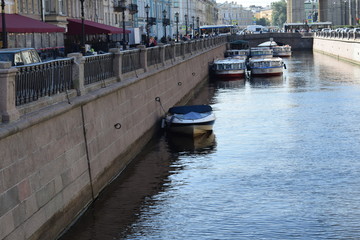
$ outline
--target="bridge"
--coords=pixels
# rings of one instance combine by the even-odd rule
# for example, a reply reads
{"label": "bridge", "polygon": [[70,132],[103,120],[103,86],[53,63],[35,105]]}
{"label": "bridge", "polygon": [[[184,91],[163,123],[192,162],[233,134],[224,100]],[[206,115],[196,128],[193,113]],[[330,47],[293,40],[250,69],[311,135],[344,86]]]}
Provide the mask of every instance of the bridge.
{"label": "bridge", "polygon": [[[137,49],[126,51],[113,50],[108,54],[85,57],[77,53],[69,55],[67,59],[53,61],[29,66],[11,67],[10,63],[0,62],[0,227],[0,239],[55,239],[100,193],[132,160],[159,129],[159,120],[164,114],[162,107],[166,109],[178,103],[185,103],[208,78],[208,66],[214,59],[222,57],[230,41],[241,40],[248,41],[250,46],[254,46],[271,38],[281,43],[293,45],[295,49],[310,49],[313,40],[311,36],[296,34],[264,34],[209,38],[163,45],[152,48],[141,46]],[[330,43],[344,45],[360,40],[358,35],[341,39],[337,36],[320,35],[315,38],[317,46],[326,48]]]}

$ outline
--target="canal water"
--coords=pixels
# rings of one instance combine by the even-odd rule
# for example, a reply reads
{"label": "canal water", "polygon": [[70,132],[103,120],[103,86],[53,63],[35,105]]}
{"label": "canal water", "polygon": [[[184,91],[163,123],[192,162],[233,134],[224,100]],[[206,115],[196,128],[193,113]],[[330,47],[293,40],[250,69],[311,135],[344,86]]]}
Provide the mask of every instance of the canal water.
{"label": "canal water", "polygon": [[162,134],[156,137],[136,159],[124,174],[113,182],[95,203],[60,240],[165,239],[244,239],[248,240],[255,239],[360,239],[360,66],[338,60],[321,54],[308,52],[294,52],[293,57],[285,59],[287,69],[282,77],[239,80],[228,82],[210,81],[193,100],[191,104],[211,103],[217,117],[213,133],[196,140]]}

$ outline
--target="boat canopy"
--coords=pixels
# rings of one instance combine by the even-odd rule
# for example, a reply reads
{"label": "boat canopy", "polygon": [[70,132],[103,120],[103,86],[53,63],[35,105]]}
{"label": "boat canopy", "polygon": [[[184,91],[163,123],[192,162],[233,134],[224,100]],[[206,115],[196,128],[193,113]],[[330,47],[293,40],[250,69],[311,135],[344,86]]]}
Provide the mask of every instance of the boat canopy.
{"label": "boat canopy", "polygon": [[169,109],[169,113],[174,114],[186,114],[190,112],[196,112],[201,113],[210,112],[212,111],[212,107],[208,105],[193,105],[189,106],[179,106],[173,107]]}

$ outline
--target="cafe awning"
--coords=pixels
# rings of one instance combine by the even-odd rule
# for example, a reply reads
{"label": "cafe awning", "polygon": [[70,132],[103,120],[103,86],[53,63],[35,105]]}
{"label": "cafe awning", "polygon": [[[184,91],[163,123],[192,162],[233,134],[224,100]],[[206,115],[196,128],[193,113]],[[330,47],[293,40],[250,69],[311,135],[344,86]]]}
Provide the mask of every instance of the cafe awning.
{"label": "cafe awning", "polygon": [[[89,35],[96,34],[121,34],[125,31],[121,28],[119,28],[99,23],[87,20],[84,20],[84,24],[85,34]],[[67,34],[74,35],[80,35],[82,32],[82,23],[81,19],[67,19],[68,23],[68,30]],[[132,32],[128,30],[125,30],[126,35],[127,34]]]}
{"label": "cafe awning", "polygon": [[[10,33],[46,33],[61,32],[65,32],[64,28],[60,27],[50,24],[34,19],[20,15],[16,14],[5,14],[6,31]],[[0,29],[2,32],[2,19],[0,16]]]}

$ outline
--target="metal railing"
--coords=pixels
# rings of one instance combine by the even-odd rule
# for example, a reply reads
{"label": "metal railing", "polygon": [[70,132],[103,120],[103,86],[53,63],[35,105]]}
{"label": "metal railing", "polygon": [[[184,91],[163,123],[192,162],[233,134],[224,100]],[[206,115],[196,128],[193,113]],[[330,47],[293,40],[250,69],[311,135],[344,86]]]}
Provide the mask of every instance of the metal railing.
{"label": "metal railing", "polygon": [[110,53],[106,53],[108,54],[104,54],[92,56],[85,56],[84,73],[84,77],[85,79],[84,84],[87,85],[92,83],[99,82],[106,79],[114,76],[113,63],[114,55]]}
{"label": "metal railing", "polygon": [[[76,84],[76,86],[84,86],[114,77],[116,73],[115,57],[121,58],[121,68],[119,72],[117,69],[118,74],[128,73],[139,69],[146,68],[146,66],[142,66],[142,60],[143,52],[139,50],[130,50],[118,55],[112,53],[90,56],[79,57],[84,61],[75,60],[78,58],[69,58],[42,63],[24,66],[17,66],[18,71],[15,76],[15,105],[18,106],[35,101],[44,96],[49,96],[64,92],[70,89],[74,89],[74,81],[80,81],[80,85]],[[227,41],[227,39],[221,37],[217,39],[213,38],[165,45],[164,47],[147,48],[144,55],[147,60],[147,67],[152,66],[156,64],[160,64],[162,60],[169,60],[184,56],[195,51],[203,51],[210,47]],[[82,71],[73,69],[83,69],[83,78],[78,80],[74,79],[74,75],[73,71],[75,71],[75,78],[78,76],[77,71]],[[83,68],[79,67],[83,63]]]}
{"label": "metal railing", "polygon": [[125,73],[137,70],[141,68],[140,55],[140,51],[138,50],[134,51],[128,51],[123,54],[122,59],[122,73]]}
{"label": "metal railing", "polygon": [[54,95],[60,93],[61,93],[73,88],[72,73],[72,65],[75,61],[72,59],[61,59],[39,64],[35,64],[27,66],[21,66],[17,67],[18,71],[15,77],[15,81],[16,101],[15,105],[17,106],[34,101],[41,97]]}
{"label": "metal railing", "polygon": [[147,54],[147,58],[148,66],[153,66],[151,65],[159,64],[161,60],[160,55],[160,49],[159,47],[155,47],[153,48],[149,48]]}

